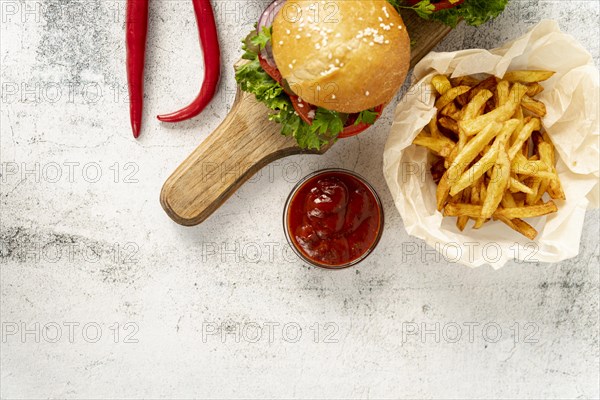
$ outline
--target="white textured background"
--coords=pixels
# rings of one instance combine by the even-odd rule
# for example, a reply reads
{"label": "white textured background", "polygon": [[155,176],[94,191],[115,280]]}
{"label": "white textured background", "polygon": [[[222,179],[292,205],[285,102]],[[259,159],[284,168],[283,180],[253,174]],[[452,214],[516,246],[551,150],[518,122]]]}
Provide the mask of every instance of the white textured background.
{"label": "white textured background", "polygon": [[[223,53],[224,74],[218,96],[200,117],[171,127],[154,120],[156,113],[173,111],[195,96],[200,85],[202,65],[191,1],[151,0],[146,77],[145,116],[142,137],[136,142],[130,134],[124,61],[123,19],[125,2],[108,0],[72,1],[1,0],[1,219],[0,244],[2,341],[0,395],[6,398],[599,398],[598,319],[599,213],[588,212],[578,258],[556,264],[511,263],[497,272],[486,266],[475,270],[449,263],[405,232],[382,179],[381,156],[394,107],[389,107],[377,126],[356,138],[342,141],[324,156],[295,156],[263,169],[206,222],[195,228],[178,227],[164,214],[158,202],[160,186],[181,160],[221,122],[232,103],[235,87],[231,66],[240,56],[239,40],[251,29],[266,1],[215,1]],[[376,252],[356,268],[333,272],[303,266],[286,247],[281,225],[283,202],[296,181],[311,171],[328,166],[347,167],[367,177],[384,199],[387,227]],[[554,18],[599,60],[599,4],[597,0],[573,1],[512,0],[502,17],[478,29],[460,26],[437,47],[440,52],[475,47],[492,48],[521,34],[542,18]]]}

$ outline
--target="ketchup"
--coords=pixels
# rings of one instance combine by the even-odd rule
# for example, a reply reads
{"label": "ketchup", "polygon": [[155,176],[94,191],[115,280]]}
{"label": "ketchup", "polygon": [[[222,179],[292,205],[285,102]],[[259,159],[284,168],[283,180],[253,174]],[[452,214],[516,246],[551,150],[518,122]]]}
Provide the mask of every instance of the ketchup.
{"label": "ketchup", "polygon": [[292,194],[286,209],[286,226],[288,237],[295,248],[303,257],[315,264],[326,267],[343,267],[351,265],[372,250],[378,241],[383,223],[383,216],[381,206],[373,189],[358,176],[342,170],[326,170],[307,179]]}

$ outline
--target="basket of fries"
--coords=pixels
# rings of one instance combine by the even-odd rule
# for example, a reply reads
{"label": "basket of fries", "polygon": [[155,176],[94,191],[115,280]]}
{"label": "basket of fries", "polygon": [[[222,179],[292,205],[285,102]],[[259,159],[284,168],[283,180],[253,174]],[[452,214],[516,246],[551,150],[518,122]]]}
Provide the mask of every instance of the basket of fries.
{"label": "basket of fries", "polygon": [[594,67],[592,57],[571,36],[561,33],[554,21],[543,21],[525,35],[495,50],[468,50],[451,53],[431,53],[415,67],[412,86],[398,106],[384,153],[384,175],[408,233],[422,239],[447,259],[474,267],[489,264],[498,269],[509,260],[552,262],[577,256],[586,208],[598,207],[599,162],[598,70]]}

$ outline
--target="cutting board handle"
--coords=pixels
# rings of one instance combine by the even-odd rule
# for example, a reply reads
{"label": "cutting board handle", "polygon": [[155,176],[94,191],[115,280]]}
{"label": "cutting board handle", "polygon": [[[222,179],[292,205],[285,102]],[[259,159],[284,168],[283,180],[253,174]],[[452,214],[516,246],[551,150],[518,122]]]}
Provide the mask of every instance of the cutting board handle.
{"label": "cutting board handle", "polygon": [[236,189],[263,167],[277,159],[291,155],[308,152],[298,148],[294,139],[282,136],[280,132],[282,126],[268,120],[268,113],[264,106],[255,100],[254,96],[238,89],[235,101],[229,113],[224,120],[191,154],[174,172],[164,184],[160,196],[161,205],[169,216],[176,222],[182,225],[190,226],[200,224],[234,193]]}

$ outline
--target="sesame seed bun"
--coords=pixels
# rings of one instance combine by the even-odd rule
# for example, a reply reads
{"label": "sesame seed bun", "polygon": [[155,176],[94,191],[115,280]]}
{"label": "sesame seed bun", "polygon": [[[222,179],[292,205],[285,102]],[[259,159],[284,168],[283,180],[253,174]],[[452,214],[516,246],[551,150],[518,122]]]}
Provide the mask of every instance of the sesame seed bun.
{"label": "sesame seed bun", "polygon": [[334,111],[354,113],[389,103],[406,78],[410,62],[410,40],[405,26],[400,16],[387,0],[288,0],[274,20],[272,32],[273,55],[278,68],[293,92],[309,103]]}

